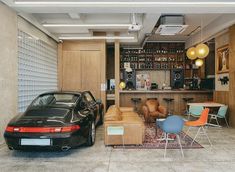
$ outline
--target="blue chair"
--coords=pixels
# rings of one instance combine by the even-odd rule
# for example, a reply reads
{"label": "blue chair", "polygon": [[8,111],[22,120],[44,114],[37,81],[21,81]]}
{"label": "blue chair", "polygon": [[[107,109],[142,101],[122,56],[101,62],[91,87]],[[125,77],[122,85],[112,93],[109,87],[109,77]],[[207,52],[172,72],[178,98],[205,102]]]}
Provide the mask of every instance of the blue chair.
{"label": "blue chair", "polygon": [[[170,116],[169,116],[163,121],[157,121],[157,125],[160,127],[163,132],[163,136],[164,135],[166,136],[164,137],[166,142],[165,147],[164,157],[166,157],[166,151],[168,143],[169,138],[168,137],[169,134],[175,134],[177,138],[178,142],[180,146],[182,156],[184,157],[184,153],[183,152],[181,143],[179,134],[180,134],[182,130],[184,125],[184,121],[181,117],[174,115]],[[160,143],[162,141],[159,141],[159,145]]]}
{"label": "blue chair", "polygon": [[209,123],[211,123],[212,120],[216,120],[217,125],[220,126],[218,119],[218,118],[222,119],[226,119],[225,120],[227,127],[229,127],[226,117],[227,109],[228,111],[228,106],[221,106],[219,109],[217,114],[210,114],[209,113],[210,117]]}
{"label": "blue chair", "polygon": [[190,119],[190,116],[197,117],[197,118],[200,117],[201,114],[204,109],[204,107],[202,106],[190,106],[189,108],[188,115],[188,119]]}

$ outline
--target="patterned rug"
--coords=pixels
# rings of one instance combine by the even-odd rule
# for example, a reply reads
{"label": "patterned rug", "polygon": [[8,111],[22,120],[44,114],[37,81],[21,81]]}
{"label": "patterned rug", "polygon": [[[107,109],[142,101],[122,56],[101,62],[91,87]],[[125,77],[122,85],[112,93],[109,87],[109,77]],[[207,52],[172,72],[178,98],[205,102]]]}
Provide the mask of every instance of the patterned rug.
{"label": "patterned rug", "polygon": [[[145,139],[143,145],[125,145],[125,149],[164,149],[165,147],[165,141],[161,141],[157,140],[162,136],[162,132],[160,128],[157,129],[157,137],[156,134],[156,128],[155,123],[146,124],[145,122]],[[184,132],[181,132],[180,137],[183,150],[184,149],[199,149],[204,147],[198,143],[195,140],[192,146],[191,143],[193,140],[190,136],[186,135],[186,137]],[[175,135],[169,135],[170,138],[174,140],[168,141],[168,144],[167,149],[180,149],[180,147],[176,138]],[[114,149],[121,149],[124,147],[121,145],[116,145],[118,146],[113,146]],[[185,139],[184,137],[185,135]],[[160,144],[158,143],[160,142]]]}

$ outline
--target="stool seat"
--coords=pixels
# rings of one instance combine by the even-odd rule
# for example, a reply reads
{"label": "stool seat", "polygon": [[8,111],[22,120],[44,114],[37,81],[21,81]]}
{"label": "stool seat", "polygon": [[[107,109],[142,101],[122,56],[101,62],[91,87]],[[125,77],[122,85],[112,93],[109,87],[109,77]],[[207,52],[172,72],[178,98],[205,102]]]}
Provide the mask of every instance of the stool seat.
{"label": "stool seat", "polygon": [[164,101],[171,102],[175,99],[173,98],[163,98]]}
{"label": "stool seat", "polygon": [[186,102],[188,102],[193,100],[195,98],[181,98]]}

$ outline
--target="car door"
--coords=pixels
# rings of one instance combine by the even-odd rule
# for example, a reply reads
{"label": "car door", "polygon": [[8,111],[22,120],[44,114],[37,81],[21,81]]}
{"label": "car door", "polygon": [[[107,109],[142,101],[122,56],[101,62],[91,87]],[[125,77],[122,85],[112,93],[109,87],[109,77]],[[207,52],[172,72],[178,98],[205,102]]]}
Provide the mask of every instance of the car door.
{"label": "car door", "polygon": [[99,111],[99,106],[96,102],[94,98],[91,93],[87,91],[87,92],[84,93],[84,97],[86,101],[88,106],[90,109],[91,110],[93,111],[95,119],[95,123],[97,124],[100,118]]}
{"label": "car door", "polygon": [[85,95],[81,95],[81,97],[78,101],[76,106],[74,110],[74,116],[73,120],[74,122],[79,121],[79,125],[80,125],[82,131],[81,132],[83,136],[84,140],[85,141],[86,141],[85,138],[86,139],[89,132],[90,123],[92,119],[92,117],[90,111],[90,110],[87,105],[88,104],[84,96]]}

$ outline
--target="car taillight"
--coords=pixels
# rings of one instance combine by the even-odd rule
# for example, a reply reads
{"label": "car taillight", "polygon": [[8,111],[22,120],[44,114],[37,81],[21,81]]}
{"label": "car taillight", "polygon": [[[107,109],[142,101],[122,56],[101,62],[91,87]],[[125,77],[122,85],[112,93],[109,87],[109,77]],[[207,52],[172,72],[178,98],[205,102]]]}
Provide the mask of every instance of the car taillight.
{"label": "car taillight", "polygon": [[14,127],[8,126],[7,126],[5,131],[9,132],[13,132],[14,131]]}
{"label": "car taillight", "polygon": [[60,133],[71,132],[76,131],[80,129],[80,126],[78,125],[71,125],[73,126],[59,127],[15,127],[9,126],[6,128],[6,132],[10,132],[23,133]]}

